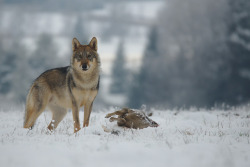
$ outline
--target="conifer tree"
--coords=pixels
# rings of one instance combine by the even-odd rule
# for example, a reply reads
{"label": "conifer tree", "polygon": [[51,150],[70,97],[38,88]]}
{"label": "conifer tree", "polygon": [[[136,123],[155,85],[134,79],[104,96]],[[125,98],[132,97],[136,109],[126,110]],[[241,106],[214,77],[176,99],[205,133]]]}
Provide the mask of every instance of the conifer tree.
{"label": "conifer tree", "polygon": [[230,5],[231,13],[229,25],[229,36],[230,38],[228,43],[230,48],[231,53],[230,66],[230,78],[228,81],[226,86],[229,91],[226,94],[228,98],[227,102],[231,104],[237,104],[242,103],[249,102],[250,98],[250,68],[250,0],[241,0],[233,1],[235,0],[230,0]]}
{"label": "conifer tree", "polygon": [[159,41],[157,33],[157,27],[153,26],[151,30],[150,30],[148,42],[142,61],[142,64],[139,73],[135,74],[132,83],[131,88],[129,92],[128,99],[128,105],[132,107],[137,108],[141,106],[143,104],[154,103],[150,100],[156,100],[155,95],[160,92],[155,92],[155,88],[151,88],[158,84],[153,81],[158,80],[154,78],[158,76],[155,70],[157,65],[158,60],[160,56],[158,50],[159,50],[158,45],[158,41]]}
{"label": "conifer tree", "polygon": [[126,65],[124,49],[124,43],[125,42],[121,41],[118,46],[117,52],[116,53],[116,57],[113,63],[112,72],[112,82],[110,88],[110,92],[113,94],[122,94],[126,93],[127,77],[127,72],[125,66]]}

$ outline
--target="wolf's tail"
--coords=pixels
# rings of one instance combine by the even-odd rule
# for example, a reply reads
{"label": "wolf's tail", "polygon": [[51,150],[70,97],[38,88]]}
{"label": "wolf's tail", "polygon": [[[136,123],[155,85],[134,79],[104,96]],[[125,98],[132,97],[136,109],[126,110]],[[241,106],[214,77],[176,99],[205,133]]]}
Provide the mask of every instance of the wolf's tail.
{"label": "wolf's tail", "polygon": [[32,93],[31,88],[27,96],[26,100],[25,111],[24,120],[23,127],[26,128],[32,128],[31,122],[32,108],[33,104],[31,104],[33,100],[30,98],[32,98],[31,95],[31,91]]}

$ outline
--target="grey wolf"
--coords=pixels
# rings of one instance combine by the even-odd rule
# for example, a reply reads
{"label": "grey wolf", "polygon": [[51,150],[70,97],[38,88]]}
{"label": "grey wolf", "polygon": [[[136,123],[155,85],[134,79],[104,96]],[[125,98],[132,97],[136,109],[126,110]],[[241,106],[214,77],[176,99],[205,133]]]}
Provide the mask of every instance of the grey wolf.
{"label": "grey wolf", "polygon": [[79,41],[75,38],[73,38],[72,43],[72,49],[73,53],[71,57],[70,66],[52,69],[46,71],[39,76],[33,83],[30,88],[29,92],[27,96],[26,103],[24,123],[23,128],[32,128],[36,120],[39,116],[47,107],[52,113],[52,120],[48,126],[48,130],[54,130],[62,120],[66,114],[68,109],[72,109],[72,112],[74,124],[74,132],[80,131],[79,110],[80,107],[84,106],[84,118],[83,127],[87,127],[89,124],[89,120],[92,109],[94,99],[97,95],[99,87],[100,75],[100,60],[99,56],[97,52],[97,40],[94,36],[88,45],[81,45]]}
{"label": "grey wolf", "polygon": [[[107,114],[105,118],[110,118],[109,120],[110,122],[117,121],[117,125],[120,126],[126,127],[128,128],[141,129],[149,127],[157,127],[159,126],[156,122],[149,118],[148,117],[144,112],[140,111],[135,111],[131,109],[127,108],[123,108],[122,110],[119,110],[112,113]],[[118,116],[117,118],[113,117],[111,117],[115,115],[119,115]]]}

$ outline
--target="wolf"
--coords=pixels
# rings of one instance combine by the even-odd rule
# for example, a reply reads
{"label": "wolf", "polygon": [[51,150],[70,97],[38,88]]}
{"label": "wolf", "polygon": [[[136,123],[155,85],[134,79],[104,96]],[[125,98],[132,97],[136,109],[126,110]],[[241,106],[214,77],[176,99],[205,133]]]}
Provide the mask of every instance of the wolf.
{"label": "wolf", "polygon": [[[127,108],[123,108],[123,109],[116,111],[112,113],[107,114],[105,117],[106,118],[110,118],[109,120],[110,122],[117,121],[117,125],[119,126],[136,129],[141,129],[149,127],[157,127],[159,126],[156,122],[149,118],[148,117],[144,112],[140,111],[135,111],[131,109]],[[111,116],[118,115],[118,118],[113,117]]]}
{"label": "wolf", "polygon": [[92,109],[93,103],[98,93],[100,80],[100,60],[99,55],[97,52],[98,46],[96,37],[93,37],[88,45],[81,45],[77,38],[73,38],[72,43],[72,49],[73,53],[71,57],[70,66],[52,69],[48,70],[43,73],[36,79],[34,81],[30,88],[29,92],[26,99],[25,114],[24,123],[23,128],[32,128],[36,120],[39,116],[47,107],[52,113],[52,120],[48,126],[49,131],[53,131],[62,120],[66,114],[68,109],[72,109],[72,112],[74,124],[74,133],[78,132],[81,128],[80,129],[79,112],[79,108],[84,106],[84,118],[83,127],[87,127],[89,124],[89,120]]}

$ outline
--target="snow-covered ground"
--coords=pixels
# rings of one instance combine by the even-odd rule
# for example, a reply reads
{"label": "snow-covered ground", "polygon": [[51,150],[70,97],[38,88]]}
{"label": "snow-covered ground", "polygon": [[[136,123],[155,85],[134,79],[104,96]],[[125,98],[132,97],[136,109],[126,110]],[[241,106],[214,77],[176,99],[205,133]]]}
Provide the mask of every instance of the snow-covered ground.
{"label": "snow-covered ground", "polygon": [[[250,108],[233,109],[228,111],[213,110],[215,111],[199,110],[184,110],[180,111],[170,110],[161,111],[152,109],[153,113],[152,119],[161,125],[157,128],[150,128],[139,130],[124,129],[119,127],[114,123],[110,123],[107,119],[104,118],[106,114],[116,109],[112,108],[100,111],[92,111],[89,128],[81,129],[78,134],[73,134],[73,130],[72,113],[68,114],[55,132],[49,133],[46,128],[50,121],[51,117],[49,112],[44,112],[39,118],[33,130],[22,129],[23,117],[24,113],[21,108],[7,111],[0,111],[0,167],[7,167],[12,166],[38,167],[51,166],[83,167],[100,166],[104,167],[121,166],[166,167],[225,167],[250,167]],[[102,125],[110,129],[120,130],[119,135],[103,132]],[[80,114],[81,122],[83,119],[83,111]]]}

